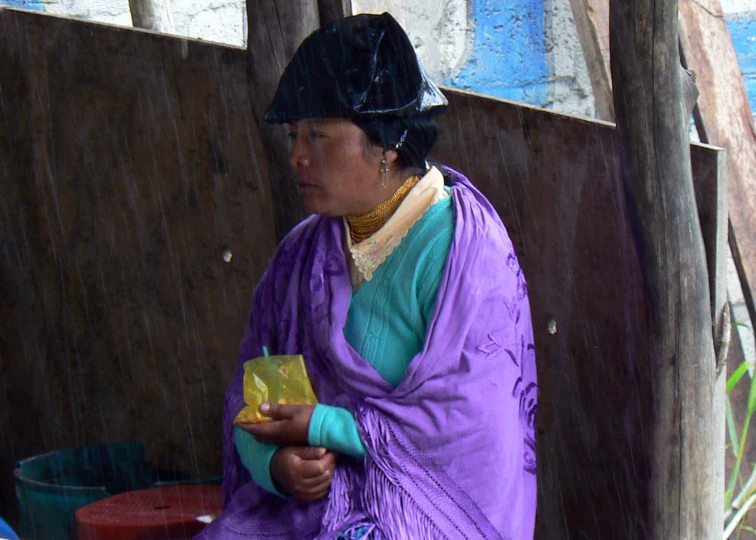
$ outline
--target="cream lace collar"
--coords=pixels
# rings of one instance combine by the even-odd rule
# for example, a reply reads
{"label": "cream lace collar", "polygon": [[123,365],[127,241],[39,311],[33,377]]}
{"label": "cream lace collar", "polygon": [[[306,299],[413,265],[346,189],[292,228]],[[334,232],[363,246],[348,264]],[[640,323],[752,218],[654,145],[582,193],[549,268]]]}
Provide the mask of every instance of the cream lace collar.
{"label": "cream lace collar", "polygon": [[448,196],[444,186],[442,174],[436,167],[432,167],[407,195],[396,211],[389,219],[383,227],[370,237],[359,243],[353,245],[349,232],[349,226],[344,218],[347,248],[351,256],[349,262],[352,286],[355,291],[366,281],[370,281],[376,270],[388,257],[406,236],[414,224],[436,203]]}

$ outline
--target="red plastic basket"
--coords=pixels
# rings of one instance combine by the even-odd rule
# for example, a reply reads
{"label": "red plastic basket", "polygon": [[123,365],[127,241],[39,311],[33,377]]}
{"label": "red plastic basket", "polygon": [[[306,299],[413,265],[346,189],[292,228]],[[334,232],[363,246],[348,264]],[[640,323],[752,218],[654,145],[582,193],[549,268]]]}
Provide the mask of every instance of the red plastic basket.
{"label": "red plastic basket", "polygon": [[110,497],[83,507],[75,512],[74,538],[81,540],[168,540],[192,538],[217,517],[221,511],[221,490],[219,486],[199,485],[180,485],[145,490],[133,491]]}

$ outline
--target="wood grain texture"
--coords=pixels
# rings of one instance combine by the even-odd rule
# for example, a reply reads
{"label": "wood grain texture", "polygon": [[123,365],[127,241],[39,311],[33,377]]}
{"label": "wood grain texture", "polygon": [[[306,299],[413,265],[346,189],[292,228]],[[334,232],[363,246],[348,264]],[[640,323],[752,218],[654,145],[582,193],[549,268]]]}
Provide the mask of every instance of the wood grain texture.
{"label": "wood grain texture", "polygon": [[[728,353],[721,361],[728,362],[731,356],[743,356],[741,341],[733,342],[733,335],[738,333],[735,325],[725,326],[725,311],[730,309],[727,286],[728,235],[728,163],[727,152],[720,148],[691,145],[691,162],[698,214],[706,254],[711,304],[712,335],[715,351],[719,351],[723,340],[729,340]],[[726,466],[727,440],[726,433],[726,384],[728,373],[727,366],[720,363],[714,375],[712,402],[712,436],[711,447],[713,467],[712,494],[714,508],[724,508],[725,498]],[[716,151],[716,159],[712,159],[710,150]],[[720,528],[725,528],[722,521]]]}
{"label": "wood grain texture", "polygon": [[[650,524],[648,510],[650,448],[651,378],[643,285],[625,201],[617,134],[612,124],[574,118],[514,103],[446,89],[450,111],[439,119],[441,136],[433,157],[467,174],[493,203],[507,227],[528,280],[535,335],[540,393],[538,421],[539,492],[537,538],[560,539],[583,538],[648,538]],[[701,225],[713,257],[720,257],[722,235],[721,194],[712,198],[727,173],[720,169],[722,150],[693,145],[694,183],[708,194],[702,197]],[[547,325],[553,320],[558,331],[551,335]]]}
{"label": "wood grain texture", "polygon": [[[756,281],[756,178],[756,138],[752,113],[734,48],[725,22],[720,0],[680,0],[680,41],[685,65],[695,73],[697,86],[700,93],[694,115],[700,140],[728,149],[729,189],[729,244],[733,254],[751,319],[756,321],[756,303],[753,292]],[[608,0],[571,0],[579,35],[586,59],[600,115],[604,119],[613,121],[613,104],[610,113],[605,103],[607,95],[611,95],[609,40]]]}
{"label": "wood grain texture", "polygon": [[[4,103],[0,116],[0,375],[1,484],[9,512],[15,511],[11,471],[14,460],[58,449],[130,439],[145,441],[150,462],[194,475],[220,474],[221,414],[225,388],[234,371],[253,290],[276,246],[268,179],[261,175],[262,149],[249,102],[245,52],[240,49],[0,8],[0,80]],[[233,256],[228,264],[222,256],[227,248]]]}
{"label": "wood grain texture", "polygon": [[130,11],[133,27],[166,33],[175,33],[175,28],[171,8],[170,0],[129,0]]}
{"label": "wood grain texture", "polygon": [[681,41],[688,67],[696,73],[696,83],[700,90],[697,124],[701,140],[728,149],[730,244],[751,320],[756,320],[756,307],[754,301],[754,289],[756,282],[756,136],[752,113],[734,48],[723,16],[719,0],[696,1],[684,0],[680,3]]}
{"label": "wood grain texture", "polygon": [[270,182],[270,189],[274,195],[273,200],[277,239],[281,240],[305,215],[298,194],[289,162],[289,145],[284,126],[267,124],[262,118],[274,95],[280,78],[286,66],[301,42],[320,25],[317,0],[248,0],[247,4],[248,30],[248,66],[250,101],[265,153],[266,176]]}
{"label": "wood grain texture", "polygon": [[321,26],[325,26],[339,19],[352,15],[352,9],[351,0],[318,0],[318,4],[320,23]]}
{"label": "wood grain texture", "polygon": [[716,366],[712,334],[711,302],[705,251],[695,199],[688,134],[689,116],[683,97],[678,40],[678,2],[674,0],[612,0],[610,7],[610,47],[615,111],[625,170],[630,220],[634,227],[647,304],[651,374],[651,438],[649,490],[650,538],[714,538],[721,533],[722,508],[716,505],[713,443],[720,440],[712,414]]}
{"label": "wood grain texture", "polygon": [[614,121],[614,109],[611,86],[609,55],[609,0],[570,0],[572,10],[594,93],[595,100],[600,119],[608,121]]}

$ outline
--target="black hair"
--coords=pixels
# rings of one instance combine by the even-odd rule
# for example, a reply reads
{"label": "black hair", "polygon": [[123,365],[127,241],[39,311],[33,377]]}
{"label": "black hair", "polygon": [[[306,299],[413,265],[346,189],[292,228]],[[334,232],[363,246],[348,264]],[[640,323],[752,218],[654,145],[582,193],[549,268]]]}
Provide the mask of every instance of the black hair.
{"label": "black hair", "polygon": [[398,163],[401,168],[418,168],[422,170],[426,169],[426,159],[433,147],[438,137],[438,127],[433,119],[433,115],[421,115],[408,118],[378,116],[357,118],[352,120],[367,136],[369,141],[386,149],[395,149],[398,154]]}

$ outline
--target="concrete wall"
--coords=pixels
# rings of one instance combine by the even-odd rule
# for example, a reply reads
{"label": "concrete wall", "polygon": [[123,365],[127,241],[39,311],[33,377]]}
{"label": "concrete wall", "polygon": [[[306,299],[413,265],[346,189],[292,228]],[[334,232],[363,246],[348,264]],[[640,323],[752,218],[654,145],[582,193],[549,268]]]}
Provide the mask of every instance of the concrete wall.
{"label": "concrete wall", "polygon": [[[595,114],[592,93],[568,0],[516,0],[509,2],[494,0],[353,0],[354,12],[392,12],[407,29],[426,68],[438,81],[450,86],[555,109],[562,112],[591,116]],[[243,0],[182,0],[174,2],[173,9],[176,32],[181,35],[238,46],[246,44],[246,19]],[[114,24],[131,25],[128,0],[1,0],[7,5]],[[756,0],[724,0],[722,3],[744,71],[752,103],[756,103],[756,74],[754,67]]]}
{"label": "concrete wall", "polygon": [[[246,14],[244,0],[173,0],[172,11],[177,35],[243,47],[246,42]],[[123,26],[132,26],[128,0],[2,0],[0,3],[12,7],[37,10],[52,14]]]}
{"label": "concrete wall", "polygon": [[[354,12],[391,12],[406,28],[425,67],[437,81],[449,86],[551,108],[564,112],[593,116],[594,109],[588,77],[572,19],[568,0],[519,0],[503,3],[497,0],[353,0]],[[246,19],[243,0],[182,0],[172,4],[176,34],[243,47],[246,42]],[[131,26],[128,0],[0,0],[7,5],[106,23]]]}
{"label": "concrete wall", "polygon": [[375,13],[390,12],[408,32],[424,67],[438,82],[446,81],[450,78],[456,76],[468,61],[474,45],[475,31],[475,12],[471,2],[466,0],[353,0],[352,4],[354,13]]}
{"label": "concrete wall", "polygon": [[[353,0],[353,11],[358,12],[375,12],[390,11],[407,29],[424,65],[436,80],[448,86],[545,107],[562,112],[592,117],[596,114],[591,87],[568,0],[515,0],[508,2],[491,0]],[[172,7],[177,34],[237,46],[246,45],[246,18],[243,0],[179,0]],[[753,109],[756,99],[756,0],[723,0],[722,4],[742,66]],[[8,5],[101,22],[131,26],[128,0],[0,0]]]}

